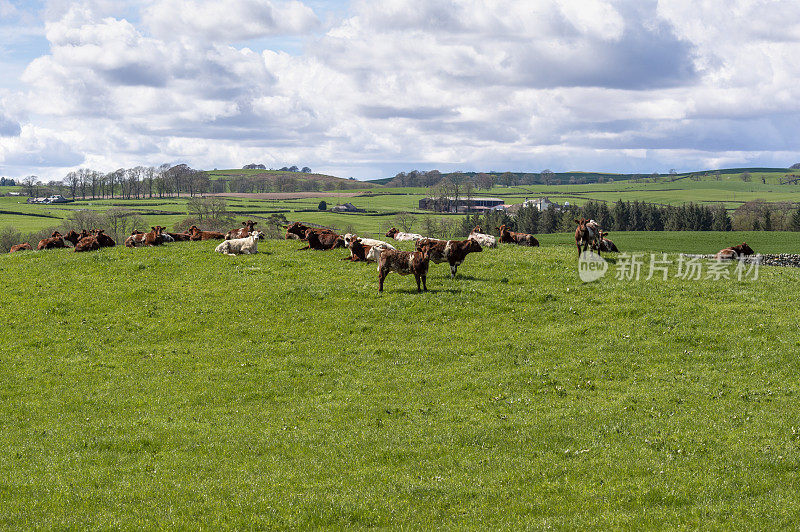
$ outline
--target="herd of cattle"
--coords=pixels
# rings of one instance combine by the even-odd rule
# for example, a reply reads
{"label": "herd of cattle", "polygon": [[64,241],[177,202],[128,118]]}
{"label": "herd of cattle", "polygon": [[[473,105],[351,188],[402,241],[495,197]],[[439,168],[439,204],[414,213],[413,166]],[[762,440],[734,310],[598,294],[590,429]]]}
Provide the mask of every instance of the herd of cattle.
{"label": "herd of cattle", "polygon": [[[285,239],[298,239],[308,243],[299,250],[329,250],[337,248],[348,248],[351,255],[343,259],[355,262],[378,262],[379,293],[383,291],[384,280],[391,271],[404,275],[414,275],[418,291],[427,290],[426,282],[429,262],[449,264],[452,278],[469,253],[481,252],[484,247],[495,248],[498,242],[533,247],[539,246],[538,240],[531,234],[511,231],[504,225],[497,227],[499,238],[482,232],[479,226],[474,228],[466,240],[443,240],[424,237],[420,234],[401,232],[392,227],[385,235],[397,241],[415,241],[415,251],[401,251],[386,241],[360,237],[349,233],[342,236],[330,229],[306,226],[298,221],[286,227]],[[126,247],[156,246],[175,241],[223,240],[214,251],[230,255],[257,253],[257,243],[265,234],[255,229],[257,222],[248,219],[241,227],[226,232],[204,231],[193,225],[184,233],[167,232],[163,226],[152,227],[150,232],[135,231],[123,242]],[[80,232],[70,231],[65,235],[56,232],[38,243],[37,250],[67,248],[66,242],[70,242],[77,253],[116,245],[115,241],[101,229]],[[596,221],[582,218],[576,221],[575,239],[578,255],[589,249],[598,253],[620,251]],[[732,259],[755,253],[745,242],[737,246],[722,249],[714,256],[718,259]],[[12,246],[10,252],[33,250],[29,242]]]}

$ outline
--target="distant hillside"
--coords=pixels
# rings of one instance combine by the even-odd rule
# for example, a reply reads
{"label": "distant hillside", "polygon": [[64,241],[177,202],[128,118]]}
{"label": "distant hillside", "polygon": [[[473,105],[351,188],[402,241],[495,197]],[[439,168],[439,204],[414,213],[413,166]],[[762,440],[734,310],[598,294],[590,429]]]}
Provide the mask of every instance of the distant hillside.
{"label": "distant hillside", "polygon": [[371,183],[316,173],[308,173],[276,170],[244,169],[231,169],[229,170],[214,170],[205,172],[213,184],[214,192],[254,192],[258,193],[271,192],[320,191],[374,188],[379,185]]}
{"label": "distant hillside", "polygon": [[532,185],[552,185],[585,184],[624,181],[637,182],[647,180],[665,181],[669,182],[684,179],[700,180],[715,179],[720,177],[731,178],[747,173],[753,178],[764,176],[771,177],[775,182],[788,174],[797,174],[797,170],[785,168],[738,168],[711,170],[702,170],[679,173],[615,173],[576,171],[566,172],[500,172],[496,171],[486,172],[459,172],[441,173],[437,170],[402,172],[391,178],[377,179],[368,182],[393,187],[429,187],[437,184],[446,177],[457,180],[469,179],[480,186],[484,184],[488,186],[495,184],[505,186]]}

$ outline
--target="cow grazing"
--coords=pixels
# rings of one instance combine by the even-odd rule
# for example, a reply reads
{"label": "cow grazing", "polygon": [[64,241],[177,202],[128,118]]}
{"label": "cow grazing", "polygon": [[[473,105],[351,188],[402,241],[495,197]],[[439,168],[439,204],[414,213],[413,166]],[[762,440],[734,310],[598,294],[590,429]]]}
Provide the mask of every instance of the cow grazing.
{"label": "cow grazing", "polygon": [[531,234],[510,231],[505,224],[500,226],[496,228],[499,232],[499,239],[500,243],[511,243],[523,246],[538,247],[540,242]]}
{"label": "cow grazing", "polygon": [[326,228],[316,228],[307,226],[299,222],[295,222],[290,225],[285,227],[287,231],[284,239],[291,239],[306,240],[306,232],[309,230],[320,236],[324,234],[332,234],[337,236],[340,236],[333,231]]}
{"label": "cow grazing", "polygon": [[480,226],[476,226],[469,235],[468,238],[469,240],[473,240],[479,243],[482,247],[486,247],[495,248],[497,245],[497,240],[494,236],[486,234],[482,232]]}
{"label": "cow grazing", "polygon": [[225,235],[225,240],[245,238],[249,236],[254,230],[254,226],[257,225],[257,222],[250,220],[241,223],[245,227],[229,230]]}
{"label": "cow grazing", "polygon": [[203,231],[198,228],[194,225],[189,228],[190,240],[193,241],[203,241],[213,239],[225,240],[225,236],[223,233],[215,231]]}
{"label": "cow grazing", "polygon": [[28,250],[33,250],[32,246],[29,243],[25,242],[26,243],[22,243],[12,246],[10,249],[9,253]]}
{"label": "cow grazing", "polygon": [[578,225],[575,232],[575,238],[578,255],[579,257],[583,251],[584,253],[590,245],[594,245],[594,249],[598,249],[599,254],[600,243],[602,230],[597,222],[593,220],[587,220],[584,218],[574,220]]}
{"label": "cow grazing", "polygon": [[414,274],[417,286],[419,293],[421,280],[423,290],[427,291],[426,281],[429,263],[429,257],[423,252],[416,251],[412,252],[393,250],[385,250],[380,255],[378,262],[378,266],[379,294],[383,291],[384,280],[388,274],[393,271],[403,275]]}
{"label": "cow grazing", "polygon": [[258,252],[257,247],[257,241],[263,237],[263,233],[259,231],[254,231],[247,237],[243,238],[226,240],[219,244],[215,249],[216,252],[232,256],[240,254],[255,254]]}
{"label": "cow grazing", "polygon": [[739,258],[739,257],[752,255],[756,252],[744,241],[742,244],[723,249],[716,253],[713,257],[717,260],[734,260]]}
{"label": "cow grazing", "polygon": [[51,249],[60,248],[65,248],[66,246],[65,242],[62,235],[57,231],[52,233],[51,237],[43,239],[38,243],[37,250]]}
{"label": "cow grazing", "polygon": [[163,234],[168,235],[175,241],[189,241],[191,236],[189,233],[178,233],[170,232],[169,233],[165,233]]}
{"label": "cow grazing", "polygon": [[308,245],[299,249],[302,250],[310,249],[319,250],[327,250],[344,247],[344,239],[340,235],[331,232],[319,233],[310,228],[306,230],[304,240],[308,241]]}
{"label": "cow grazing", "polygon": [[446,241],[427,239],[422,239],[416,242],[416,250],[426,253],[430,260],[437,264],[446,262],[450,265],[451,273],[451,278],[455,277],[459,265],[463,263],[467,254],[474,252],[481,252],[482,248],[480,244],[474,240],[457,241],[453,240]]}
{"label": "cow grazing", "polygon": [[[608,232],[601,232],[600,235],[599,251],[606,252],[619,252],[617,246],[609,239],[604,237],[608,236]],[[592,241],[591,248],[594,251],[598,251],[598,245],[593,242]]]}
{"label": "cow grazing", "polygon": [[393,238],[399,241],[416,241],[422,239],[422,235],[411,233],[400,232],[396,228],[392,227],[385,235],[386,237]]}
{"label": "cow grazing", "polygon": [[382,247],[386,249],[395,249],[395,247],[385,241],[369,238],[358,237],[357,235],[350,233],[344,234],[344,241],[345,247],[349,248],[352,241],[357,238],[360,240],[361,244],[365,245]]}

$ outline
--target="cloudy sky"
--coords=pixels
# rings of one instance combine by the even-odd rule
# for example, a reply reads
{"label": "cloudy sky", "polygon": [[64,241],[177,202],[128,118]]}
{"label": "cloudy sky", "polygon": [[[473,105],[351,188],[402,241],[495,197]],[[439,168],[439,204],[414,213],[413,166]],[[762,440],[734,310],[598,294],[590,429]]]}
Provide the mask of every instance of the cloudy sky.
{"label": "cloudy sky", "polygon": [[800,161],[800,3],[795,0],[314,0],[131,0],[44,1],[0,0],[0,175],[15,177],[34,174],[45,180],[62,178],[71,168],[86,167],[104,171],[130,166],[186,163],[198,169],[236,168],[251,162],[277,167],[295,164],[345,177],[378,178],[413,169],[555,171],[584,170],[642,172],[747,166],[786,166]]}

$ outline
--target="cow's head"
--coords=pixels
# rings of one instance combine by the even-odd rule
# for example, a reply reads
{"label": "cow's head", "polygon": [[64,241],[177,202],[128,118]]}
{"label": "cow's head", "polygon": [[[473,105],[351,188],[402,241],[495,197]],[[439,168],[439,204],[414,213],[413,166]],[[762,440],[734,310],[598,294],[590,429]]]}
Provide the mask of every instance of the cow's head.
{"label": "cow's head", "polygon": [[400,232],[394,227],[393,227],[384,235],[387,237],[393,237]]}
{"label": "cow's head", "polygon": [[258,240],[263,238],[263,233],[260,231],[253,231],[250,236],[255,240]]}
{"label": "cow's head", "polygon": [[466,251],[469,252],[480,252],[482,251],[482,247],[477,241],[473,240],[467,240]]}
{"label": "cow's head", "polygon": [[752,255],[755,253],[753,249],[745,242],[744,242],[738,246],[736,246],[738,254],[743,255]]}

